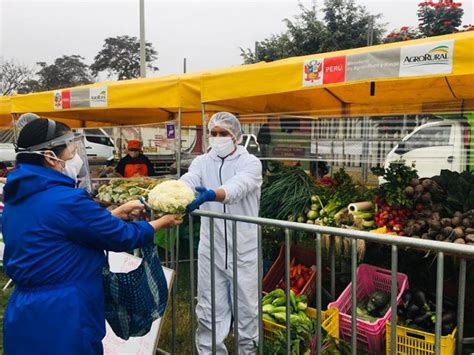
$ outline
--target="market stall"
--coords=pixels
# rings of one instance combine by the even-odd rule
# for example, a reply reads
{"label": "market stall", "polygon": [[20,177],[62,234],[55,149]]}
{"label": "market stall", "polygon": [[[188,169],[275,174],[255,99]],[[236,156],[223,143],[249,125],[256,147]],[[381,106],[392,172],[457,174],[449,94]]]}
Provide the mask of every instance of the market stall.
{"label": "market stall", "polygon": [[[233,68],[224,73],[211,73],[202,77],[202,100],[204,109],[208,103],[220,105],[244,117],[248,115],[269,117],[269,131],[276,130],[286,149],[273,148],[272,160],[315,160],[324,151],[331,163],[349,169],[331,169],[331,177],[309,177],[305,168],[272,163],[262,186],[261,217],[310,225],[336,227],[351,231],[368,231],[388,238],[407,237],[412,240],[452,243],[473,248],[473,188],[472,160],[465,158],[473,145],[469,138],[470,112],[474,110],[474,92],[471,84],[474,77],[474,33],[462,33],[411,41],[287,59],[250,67]],[[438,294],[444,279],[437,271],[427,277],[425,273],[435,261],[434,256],[430,265],[424,262],[431,257],[427,251],[401,250],[400,269],[407,273],[398,277],[398,294],[388,287],[388,280],[372,285],[367,275],[385,274],[388,279],[391,271],[359,266],[355,271],[355,260],[386,265],[391,253],[380,246],[368,245],[361,239],[335,237],[331,234],[307,235],[293,234],[293,242],[304,243],[308,237],[310,246],[319,238],[332,270],[329,278],[331,305],[339,310],[340,335],[362,349],[379,353],[390,348],[390,335],[399,345],[412,340],[415,347],[433,350],[443,344],[442,353],[453,354],[457,336],[457,346],[461,347],[463,335],[464,304],[439,303],[439,298],[420,293],[414,306],[409,286],[420,289],[436,287]],[[264,227],[263,241],[285,242],[278,255],[269,256],[273,263],[262,284],[273,297],[265,296],[261,302],[273,304],[263,308],[265,339],[273,339],[272,330],[288,324],[278,294],[291,288],[296,296],[303,294],[311,301],[312,268],[318,274],[316,253],[310,259],[293,246],[288,259],[288,233],[284,229]],[[374,166],[375,186],[370,189],[353,177],[350,170],[353,160],[344,158],[357,155],[357,163],[369,165],[371,144],[383,144],[387,136],[374,136],[382,130],[397,132],[387,153],[397,154],[408,159],[408,143],[415,141],[411,150],[429,148],[419,143],[432,141],[434,146],[455,146],[460,136],[459,152],[447,155],[447,161],[465,159],[461,170],[445,168],[443,152],[440,148],[413,157],[414,168],[392,159],[390,164],[383,164],[388,155],[378,153]],[[335,266],[343,263],[344,258],[351,260],[352,280],[357,279],[357,302],[351,301],[351,283],[340,294],[336,289]],[[385,328],[391,316],[387,309],[390,297],[404,300],[398,314],[398,326]],[[340,136],[340,146],[331,141],[323,142],[313,133],[317,130],[327,132],[328,136]],[[351,306],[357,309],[357,342],[351,334],[351,323],[356,315],[353,308],[350,318]],[[367,120],[375,115],[378,120],[373,132],[368,130]],[[440,167],[439,171],[429,175],[424,174],[424,165]],[[434,309],[443,308],[445,316],[442,321],[434,319]],[[316,127],[310,121],[323,121],[328,117],[333,118],[329,125]],[[300,298],[291,308],[292,323],[300,308]],[[359,130],[361,139],[351,141],[348,131]],[[301,145],[288,148],[291,134]],[[451,272],[458,273],[458,266],[447,258]],[[426,343],[416,343],[415,338],[422,336]],[[352,128],[352,121],[360,121],[359,127]],[[447,297],[458,297],[451,289]],[[373,297],[378,298],[377,305],[370,304]],[[330,333],[327,322],[322,328]],[[383,121],[387,115],[392,121]],[[425,131],[420,130],[428,122]],[[416,121],[412,128],[410,120]]]}
{"label": "market stall", "polygon": [[11,112],[17,115],[26,112],[34,112],[44,117],[62,120],[82,128],[112,126],[132,126],[170,122],[176,121],[176,132],[172,134],[176,139],[177,145],[175,149],[178,162],[180,158],[181,125],[192,126],[202,123],[200,101],[200,74],[184,74],[153,78],[97,83],[83,86],[17,96],[12,98]]}

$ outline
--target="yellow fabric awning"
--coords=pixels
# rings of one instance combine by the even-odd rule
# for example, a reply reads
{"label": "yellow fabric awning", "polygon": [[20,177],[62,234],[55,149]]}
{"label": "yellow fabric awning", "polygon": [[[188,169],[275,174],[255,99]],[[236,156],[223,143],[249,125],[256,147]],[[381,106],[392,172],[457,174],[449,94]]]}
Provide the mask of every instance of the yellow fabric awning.
{"label": "yellow fabric awning", "polygon": [[201,98],[203,103],[219,105],[242,114],[271,113],[295,113],[316,116],[420,113],[430,109],[434,106],[448,110],[473,108],[474,104],[474,31],[456,34],[320,54],[291,58],[257,65],[243,66],[224,71],[202,75]]}
{"label": "yellow fabric awning", "polygon": [[11,112],[11,101],[10,96],[0,96],[0,127],[11,126],[12,121]]}
{"label": "yellow fabric awning", "polygon": [[33,112],[41,116],[50,118],[83,121],[83,126],[91,125],[95,122],[109,123],[116,125],[142,124],[163,122],[173,118],[180,108],[183,114],[182,119],[183,125],[192,125],[201,122],[200,83],[201,74],[183,74],[162,77],[98,83],[65,89],[14,96],[11,100],[11,112],[18,114],[29,112]]}

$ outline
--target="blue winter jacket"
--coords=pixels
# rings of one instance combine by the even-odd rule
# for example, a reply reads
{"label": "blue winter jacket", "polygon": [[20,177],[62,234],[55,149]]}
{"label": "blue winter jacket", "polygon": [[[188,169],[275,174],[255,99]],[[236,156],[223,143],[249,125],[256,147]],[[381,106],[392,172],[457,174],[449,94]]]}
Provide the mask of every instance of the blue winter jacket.
{"label": "blue winter jacket", "polygon": [[5,244],[4,263],[6,271],[15,283],[16,287],[8,303],[4,319],[4,347],[6,355],[13,354],[18,355],[45,354],[52,355],[103,354],[102,342],[105,332],[104,300],[101,274],[105,259],[104,250],[117,251],[131,250],[152,242],[154,233],[153,228],[146,222],[124,222],[96,203],[84,189],[75,189],[73,179],[51,169],[28,164],[20,164],[17,169],[9,174],[4,190],[5,207],[3,217],[3,235]]}

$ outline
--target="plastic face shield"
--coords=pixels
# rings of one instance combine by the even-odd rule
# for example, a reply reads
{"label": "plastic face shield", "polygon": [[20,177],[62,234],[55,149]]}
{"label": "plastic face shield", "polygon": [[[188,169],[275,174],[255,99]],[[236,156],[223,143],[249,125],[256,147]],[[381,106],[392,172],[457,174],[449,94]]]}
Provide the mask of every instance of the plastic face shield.
{"label": "plastic face shield", "polygon": [[[64,161],[66,162],[74,158],[76,153],[82,161],[82,166],[78,169],[77,182],[77,187],[83,188],[90,192],[92,191],[89,166],[88,162],[84,136],[83,136],[71,131],[63,135],[49,140],[40,144],[26,148],[17,148],[17,153],[20,154],[38,154],[45,155],[45,152],[50,151],[55,148],[63,146],[66,146],[67,153]],[[55,128],[55,122],[49,119],[49,124],[47,138],[54,136]]]}

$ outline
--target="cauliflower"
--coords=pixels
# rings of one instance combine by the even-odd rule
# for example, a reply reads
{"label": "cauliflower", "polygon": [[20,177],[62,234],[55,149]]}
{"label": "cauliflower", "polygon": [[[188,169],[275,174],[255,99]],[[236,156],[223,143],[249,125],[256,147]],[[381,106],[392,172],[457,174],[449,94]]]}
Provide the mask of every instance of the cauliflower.
{"label": "cauliflower", "polygon": [[172,214],[184,214],[186,206],[190,204],[194,200],[195,196],[193,190],[181,181],[175,180],[168,180],[159,184],[150,191],[148,195],[148,205],[155,210],[163,213]]}

